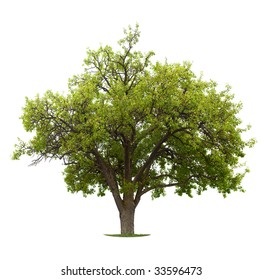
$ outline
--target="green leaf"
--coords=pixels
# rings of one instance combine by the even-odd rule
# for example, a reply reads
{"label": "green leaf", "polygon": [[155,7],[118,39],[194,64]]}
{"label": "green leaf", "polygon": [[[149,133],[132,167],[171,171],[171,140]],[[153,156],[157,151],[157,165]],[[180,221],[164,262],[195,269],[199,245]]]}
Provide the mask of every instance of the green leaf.
{"label": "green leaf", "polygon": [[213,188],[225,196],[234,191],[242,191],[241,182],[248,169],[240,168],[246,149],[254,146],[255,139],[244,140],[244,134],[251,126],[242,127],[242,120],[238,117],[243,104],[235,102],[230,86],[226,85],[224,90],[218,91],[216,81],[204,81],[203,76],[197,77],[193,71],[191,62],[177,63],[159,62],[153,63],[151,59],[155,52],[143,53],[135,49],[140,37],[139,25],[134,28],[130,27],[124,30],[124,38],[118,41],[119,49],[115,50],[110,46],[100,47],[96,50],[87,49],[83,73],[73,76],[68,82],[68,94],[53,93],[50,89],[32,99],[26,98],[21,118],[25,130],[33,135],[30,141],[26,142],[19,139],[11,158],[18,160],[22,155],[31,156],[35,165],[45,159],[60,159],[66,166],[64,172],[65,182],[69,191],[73,193],[81,191],[85,196],[96,192],[100,197],[110,190],[119,208],[124,199],[132,199],[138,204],[141,196],[152,190],[152,199],[165,195],[165,188],[172,187],[177,195],[185,194],[191,197],[195,194],[201,194],[209,188]]}

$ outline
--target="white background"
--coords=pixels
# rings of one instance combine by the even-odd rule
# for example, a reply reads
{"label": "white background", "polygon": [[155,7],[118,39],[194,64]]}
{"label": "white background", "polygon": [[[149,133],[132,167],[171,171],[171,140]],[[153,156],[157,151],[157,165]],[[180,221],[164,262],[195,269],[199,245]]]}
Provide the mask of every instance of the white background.
{"label": "white background", "polygon": [[[262,22],[260,1],[251,0],[245,1],[176,0],[148,1],[139,0],[127,1],[86,1],[81,0],[63,1],[13,1],[1,0],[0,5],[0,102],[1,106],[0,115],[0,170],[1,174],[0,189],[0,279],[43,279],[47,280],[66,279],[114,279],[110,277],[61,276],[61,269],[67,266],[74,268],[81,266],[93,268],[107,267],[138,268],[152,269],[156,266],[203,266],[204,274],[198,277],[176,276],[156,276],[149,274],[132,279],[199,279],[203,280],[238,279],[261,279],[261,235],[261,151],[261,73],[262,55],[261,30]],[[156,51],[155,59],[162,61],[166,58],[171,62],[192,61],[195,73],[203,71],[206,79],[213,78],[223,87],[227,82],[232,86],[237,100],[242,100],[244,105],[241,116],[245,124],[252,123],[250,134],[259,141],[254,149],[247,151],[246,159],[251,170],[242,183],[247,193],[234,193],[224,200],[218,193],[211,191],[193,199],[174,196],[170,191],[166,197],[151,201],[150,196],[144,197],[136,212],[136,233],[151,233],[150,237],[128,239],[110,238],[102,234],[119,232],[118,213],[110,194],[103,198],[92,196],[84,199],[81,194],[73,195],[67,192],[61,174],[63,167],[58,162],[44,163],[36,167],[27,167],[31,160],[25,157],[16,162],[9,160],[17,137],[28,138],[19,119],[25,96],[34,97],[36,93],[44,93],[48,88],[57,91],[67,91],[67,78],[81,72],[86,47],[97,48],[101,44],[109,44],[117,47],[116,41],[123,37],[123,28],[130,24],[134,26],[137,21],[140,25],[141,35],[139,46],[142,51]]]}

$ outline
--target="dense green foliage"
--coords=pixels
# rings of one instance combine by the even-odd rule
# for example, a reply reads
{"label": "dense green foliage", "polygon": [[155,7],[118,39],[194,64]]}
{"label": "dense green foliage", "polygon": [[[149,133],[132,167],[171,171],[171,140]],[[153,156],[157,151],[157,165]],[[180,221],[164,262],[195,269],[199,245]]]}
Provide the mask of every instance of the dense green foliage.
{"label": "dense green foliage", "polygon": [[29,142],[19,141],[13,155],[13,159],[18,159],[24,154],[32,156],[34,165],[45,159],[61,159],[66,166],[64,171],[65,181],[70,192],[82,191],[84,195],[92,194],[97,190],[97,195],[104,195],[107,190],[111,191],[119,210],[126,197],[132,198],[136,206],[142,195],[150,191],[155,199],[164,194],[166,187],[173,187],[176,194],[193,196],[194,192],[200,194],[210,187],[225,195],[233,191],[243,191],[240,182],[248,169],[241,167],[240,161],[245,155],[245,148],[253,146],[254,140],[244,141],[242,135],[248,128],[241,128],[241,121],[238,116],[242,105],[234,102],[229,85],[222,91],[217,91],[217,84],[213,81],[204,81],[202,77],[198,77],[192,72],[190,63],[177,64],[165,63],[151,63],[152,52],[144,54],[135,49],[140,35],[138,27],[125,29],[125,37],[119,41],[120,50],[115,51],[109,46],[101,47],[96,50],[88,49],[83,73],[69,80],[69,93],[65,95],[48,91],[42,96],[37,95],[34,99],[26,98],[22,119],[25,130],[35,134]]}

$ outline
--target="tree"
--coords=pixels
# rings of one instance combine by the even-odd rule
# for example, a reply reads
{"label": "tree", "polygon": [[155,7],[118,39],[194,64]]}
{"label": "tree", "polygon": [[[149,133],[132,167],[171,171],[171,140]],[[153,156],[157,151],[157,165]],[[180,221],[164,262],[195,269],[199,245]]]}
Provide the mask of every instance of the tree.
{"label": "tree", "polygon": [[125,37],[119,41],[120,50],[115,51],[109,46],[101,47],[96,50],[87,49],[87,56],[84,62],[85,67],[83,73],[70,79],[68,85],[69,91],[67,95],[46,91],[42,98],[38,95],[33,99],[27,98],[21,119],[26,132],[34,132],[32,139],[26,143],[20,139],[13,154],[13,159],[18,159],[25,154],[33,157],[32,165],[47,159],[61,159],[65,166],[64,175],[68,191],[73,193],[81,191],[84,196],[97,192],[97,196],[104,196],[107,191],[111,192],[120,215],[121,234],[134,233],[134,214],[142,196],[151,191],[152,198],[163,196],[166,188],[173,187],[175,194],[181,195],[186,194],[191,197],[196,193],[200,194],[209,188],[216,189],[225,196],[232,191],[245,191],[241,186],[241,181],[248,169],[239,160],[245,156],[245,148],[253,146],[254,140],[243,141],[242,134],[250,128],[240,128],[241,121],[238,115],[242,107],[241,103],[235,103],[230,87],[226,86],[224,90],[218,92],[216,81],[204,81],[202,76],[198,77],[192,72],[190,62],[172,64],[168,63],[150,62],[154,52],[143,53],[134,49],[141,35],[137,24],[135,28],[130,27],[124,30]]}

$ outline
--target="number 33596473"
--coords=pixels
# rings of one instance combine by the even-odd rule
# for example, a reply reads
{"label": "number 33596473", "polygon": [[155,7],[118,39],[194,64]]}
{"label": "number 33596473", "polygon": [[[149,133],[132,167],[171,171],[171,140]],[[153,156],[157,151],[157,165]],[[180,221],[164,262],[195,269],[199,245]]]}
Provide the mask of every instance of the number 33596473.
{"label": "number 33596473", "polygon": [[154,274],[157,275],[202,275],[202,267],[155,267]]}

